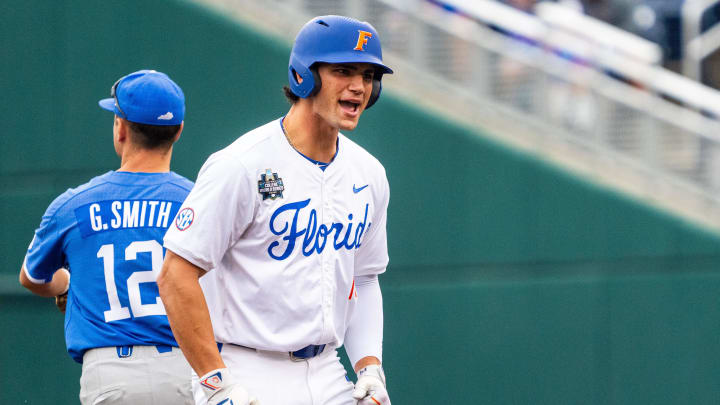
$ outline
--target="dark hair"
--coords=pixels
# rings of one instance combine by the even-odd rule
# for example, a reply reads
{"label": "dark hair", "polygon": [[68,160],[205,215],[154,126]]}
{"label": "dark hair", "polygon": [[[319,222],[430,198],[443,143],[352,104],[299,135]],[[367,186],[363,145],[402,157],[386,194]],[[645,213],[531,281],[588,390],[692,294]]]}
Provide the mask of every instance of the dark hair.
{"label": "dark hair", "polygon": [[144,149],[157,149],[168,148],[172,145],[176,135],[180,129],[181,125],[163,126],[144,124],[128,121],[127,121],[131,130],[135,136],[133,140],[136,144]]}
{"label": "dark hair", "polygon": [[290,104],[294,104],[297,103],[300,98],[300,97],[294,94],[286,84],[284,87],[283,85],[283,91],[285,96],[287,100]]}

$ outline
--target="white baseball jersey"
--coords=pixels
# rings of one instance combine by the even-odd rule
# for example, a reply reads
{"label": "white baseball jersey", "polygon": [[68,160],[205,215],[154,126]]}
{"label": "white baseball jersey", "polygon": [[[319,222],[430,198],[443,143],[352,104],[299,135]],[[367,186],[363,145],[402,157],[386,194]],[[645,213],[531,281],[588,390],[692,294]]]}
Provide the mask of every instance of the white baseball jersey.
{"label": "white baseball jersey", "polygon": [[208,304],[217,341],[265,350],[294,351],[311,344],[341,344],[357,299],[353,277],[383,273],[388,263],[386,235],[386,215],[389,198],[389,187],[384,168],[372,155],[340,133],[337,156],[324,171],[300,154],[288,143],[278,119],[244,135],[226,148],[210,156],[200,171],[197,181],[164,238],[165,247],[208,272],[200,281]]}

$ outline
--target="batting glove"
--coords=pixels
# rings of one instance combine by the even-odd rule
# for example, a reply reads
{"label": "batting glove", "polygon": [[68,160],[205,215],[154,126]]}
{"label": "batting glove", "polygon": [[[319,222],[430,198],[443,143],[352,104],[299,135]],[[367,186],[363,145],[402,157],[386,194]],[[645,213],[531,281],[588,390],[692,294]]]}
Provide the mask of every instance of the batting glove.
{"label": "batting glove", "polygon": [[357,401],[357,405],[391,405],[391,403],[386,388],[384,371],[380,365],[370,365],[358,371],[358,379],[352,395]]}
{"label": "batting glove", "polygon": [[254,397],[250,397],[249,393],[241,386],[236,382],[227,368],[212,370],[200,378],[200,385],[207,398],[207,405],[259,405],[259,402]]}

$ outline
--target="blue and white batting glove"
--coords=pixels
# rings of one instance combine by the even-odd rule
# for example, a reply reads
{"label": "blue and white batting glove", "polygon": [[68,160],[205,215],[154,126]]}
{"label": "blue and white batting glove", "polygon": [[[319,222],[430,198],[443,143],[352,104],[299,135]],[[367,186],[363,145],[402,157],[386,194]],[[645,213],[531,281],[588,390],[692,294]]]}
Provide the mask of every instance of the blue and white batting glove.
{"label": "blue and white batting glove", "polygon": [[358,379],[352,395],[357,401],[357,405],[391,405],[391,403],[386,388],[384,371],[380,365],[370,365],[358,371]]}
{"label": "blue and white batting glove", "polygon": [[207,398],[207,405],[259,405],[259,402],[254,397],[250,397],[249,393],[241,386],[235,380],[227,368],[212,370],[200,378],[200,385]]}

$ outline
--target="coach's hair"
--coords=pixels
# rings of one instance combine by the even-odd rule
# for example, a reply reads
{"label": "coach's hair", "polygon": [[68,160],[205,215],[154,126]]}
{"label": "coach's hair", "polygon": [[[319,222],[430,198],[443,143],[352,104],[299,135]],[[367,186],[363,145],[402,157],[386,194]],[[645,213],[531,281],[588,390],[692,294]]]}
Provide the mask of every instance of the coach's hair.
{"label": "coach's hair", "polygon": [[283,85],[283,91],[285,96],[287,100],[290,104],[294,104],[297,103],[300,98],[300,97],[294,94],[286,84],[284,87]]}
{"label": "coach's hair", "polygon": [[144,149],[160,149],[169,148],[173,143],[176,135],[180,129],[181,125],[164,126],[144,124],[128,121],[126,121],[134,135],[134,141],[136,144]]}

